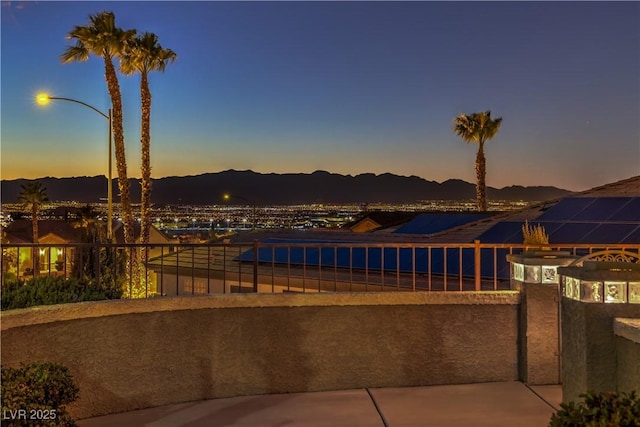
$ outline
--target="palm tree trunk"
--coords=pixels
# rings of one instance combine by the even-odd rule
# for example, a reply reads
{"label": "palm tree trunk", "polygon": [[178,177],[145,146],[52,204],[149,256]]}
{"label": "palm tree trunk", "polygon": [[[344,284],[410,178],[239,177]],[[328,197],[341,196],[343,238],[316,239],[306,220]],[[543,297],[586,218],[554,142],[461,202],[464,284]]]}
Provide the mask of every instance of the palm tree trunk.
{"label": "palm tree trunk", "polygon": [[[106,71],[105,75],[112,103],[112,122],[115,152],[118,176],[118,183],[122,208],[124,239],[127,244],[135,243],[134,238],[134,224],[127,171],[123,125],[122,100],[117,76],[110,57],[105,55],[105,67]],[[125,270],[126,283],[128,282],[130,290],[132,285],[137,287],[139,283],[138,261],[137,250],[133,249],[127,249],[127,264]]]}
{"label": "palm tree trunk", "polygon": [[142,73],[140,90],[141,90],[141,151],[142,156],[141,169],[142,180],[141,181],[141,235],[140,237],[141,243],[148,243],[149,239],[150,217],[151,172],[150,159],[150,123],[151,95],[148,84],[148,78],[146,73]]}
{"label": "palm tree trunk", "polygon": [[[36,204],[32,202],[32,227],[33,241],[34,245],[37,245],[39,237],[38,220],[38,208]],[[39,260],[39,251],[37,246],[33,246],[32,252],[33,276],[36,277],[38,276],[40,271]]]}
{"label": "palm tree trunk", "polygon": [[111,99],[113,108],[112,113],[112,122],[118,179],[123,218],[125,243],[134,243],[133,232],[133,218],[127,172],[123,126],[123,118],[121,94],[116,72],[110,57],[105,56],[105,76]]}
{"label": "palm tree trunk", "polygon": [[[146,245],[149,241],[149,232],[151,220],[150,213],[151,177],[150,154],[150,123],[151,95],[148,84],[148,75],[144,71],[141,75],[140,89],[141,93],[141,174],[141,227],[140,242]],[[145,246],[140,252],[140,276],[142,279],[141,286],[146,286],[148,279],[144,263],[148,254]],[[140,288],[139,292],[143,292]]]}
{"label": "palm tree trunk", "polygon": [[484,155],[483,144],[484,143],[480,142],[476,158],[476,176],[477,182],[476,187],[477,207],[478,211],[483,212],[487,210],[486,193],[486,184],[485,180],[486,174],[486,160]]}

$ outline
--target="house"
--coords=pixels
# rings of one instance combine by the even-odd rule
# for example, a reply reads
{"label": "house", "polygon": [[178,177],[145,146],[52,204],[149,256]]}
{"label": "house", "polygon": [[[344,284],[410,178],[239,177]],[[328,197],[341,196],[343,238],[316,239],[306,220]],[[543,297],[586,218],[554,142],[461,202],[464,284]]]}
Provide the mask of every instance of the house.
{"label": "house", "polygon": [[371,211],[365,213],[365,215],[360,217],[349,223],[345,224],[344,228],[350,229],[353,232],[360,233],[383,230],[388,230],[389,228],[396,227],[407,222],[417,216],[418,214],[414,212],[400,212],[396,211],[392,212],[382,211]]}
{"label": "house", "polygon": [[[38,243],[46,246],[38,248],[39,259],[38,266],[41,273],[50,275],[67,274],[71,271],[73,256],[75,248],[67,246],[70,244],[83,242],[83,228],[75,221],[43,219],[38,221]],[[21,277],[33,275],[33,249],[29,247],[13,248],[3,248],[3,255],[7,261],[5,272],[13,273]],[[3,231],[3,242],[9,244],[33,244],[32,220],[28,219],[18,219],[10,223]],[[178,244],[179,240],[170,237],[152,225],[150,229],[149,244]],[[114,227],[114,244],[124,244],[124,235],[122,222],[118,222]],[[152,247],[148,254],[149,258],[173,252],[173,248]],[[134,227],[134,235],[138,240],[140,233],[140,226],[137,222]]]}
{"label": "house", "polygon": [[[82,231],[71,222],[56,220],[38,220],[38,243],[48,245],[38,249],[38,267],[42,273],[64,274],[65,268],[69,269],[69,262],[73,257],[74,248],[66,248],[61,246],[70,243],[80,242]],[[3,248],[3,257],[8,261],[4,271],[21,276],[29,276],[33,274],[33,250],[29,247],[20,247],[18,248]],[[33,234],[32,221],[27,219],[19,219],[11,222],[3,231],[3,242],[10,244],[33,244]],[[57,247],[51,245],[62,245]]]}

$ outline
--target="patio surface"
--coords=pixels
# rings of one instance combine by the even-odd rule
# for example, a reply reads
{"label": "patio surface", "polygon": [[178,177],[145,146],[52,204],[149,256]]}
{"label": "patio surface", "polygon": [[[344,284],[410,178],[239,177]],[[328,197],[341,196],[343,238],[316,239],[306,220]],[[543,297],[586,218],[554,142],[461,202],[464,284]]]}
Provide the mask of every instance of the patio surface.
{"label": "patio surface", "polygon": [[395,388],[362,389],[335,391],[248,396],[201,401],[171,405],[81,420],[76,423],[81,427],[134,426],[157,427],[199,427],[238,426],[249,427],[320,426],[335,427],[340,426],[419,427],[442,426],[542,427],[548,425],[550,417],[560,406],[562,393],[560,385],[540,386],[527,386],[519,382],[491,383]]}

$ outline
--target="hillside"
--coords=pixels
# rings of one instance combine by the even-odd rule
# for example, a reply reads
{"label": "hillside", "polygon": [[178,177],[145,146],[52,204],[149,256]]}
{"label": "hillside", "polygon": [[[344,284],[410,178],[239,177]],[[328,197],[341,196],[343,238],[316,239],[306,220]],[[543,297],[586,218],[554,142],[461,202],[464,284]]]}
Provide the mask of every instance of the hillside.
{"label": "hillside", "polygon": [[[178,204],[210,205],[223,203],[222,194],[227,193],[241,197],[260,205],[272,204],[279,205],[314,203],[410,203],[420,200],[462,200],[475,198],[475,185],[461,180],[449,180],[439,183],[414,176],[401,176],[388,173],[379,174],[341,175],[319,170],[310,174],[265,174],[248,171],[227,170],[222,172],[180,177],[167,177],[154,180],[152,187],[152,202],[157,205]],[[104,176],[89,177],[57,178],[47,177],[39,179],[46,188],[50,201],[76,201],[84,203],[97,202],[106,198],[107,181]],[[554,187],[542,186],[530,187],[512,186],[499,189],[487,187],[487,197],[494,200],[511,200],[542,201],[564,196],[571,192]],[[22,184],[33,180],[19,179],[1,181],[1,199],[3,203],[16,203]],[[140,181],[130,179],[133,202],[140,200]],[[118,201],[117,183],[114,179],[114,201]],[[238,203],[247,202],[237,198]]]}

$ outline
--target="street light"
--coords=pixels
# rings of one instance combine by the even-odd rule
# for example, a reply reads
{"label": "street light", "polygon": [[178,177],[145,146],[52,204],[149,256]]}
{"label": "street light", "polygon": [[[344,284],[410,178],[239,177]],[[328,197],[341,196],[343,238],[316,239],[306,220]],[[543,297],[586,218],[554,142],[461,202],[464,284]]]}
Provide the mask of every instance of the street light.
{"label": "street light", "polygon": [[106,119],[108,123],[108,146],[109,150],[108,161],[108,193],[107,197],[108,201],[107,226],[107,232],[108,240],[111,242],[113,238],[112,221],[113,214],[112,201],[113,197],[112,196],[112,110],[108,109],[108,116],[96,108],[82,101],[64,97],[54,97],[42,92],[36,96],[37,103],[41,105],[47,105],[52,100],[59,100],[73,102],[84,106],[94,111]]}
{"label": "street light", "polygon": [[255,230],[256,228],[256,202],[253,200],[251,200],[241,196],[227,194],[223,194],[223,200],[228,201],[232,198],[234,198],[246,201],[250,203],[251,202],[253,214],[252,212],[253,220],[253,225],[252,229]]}

